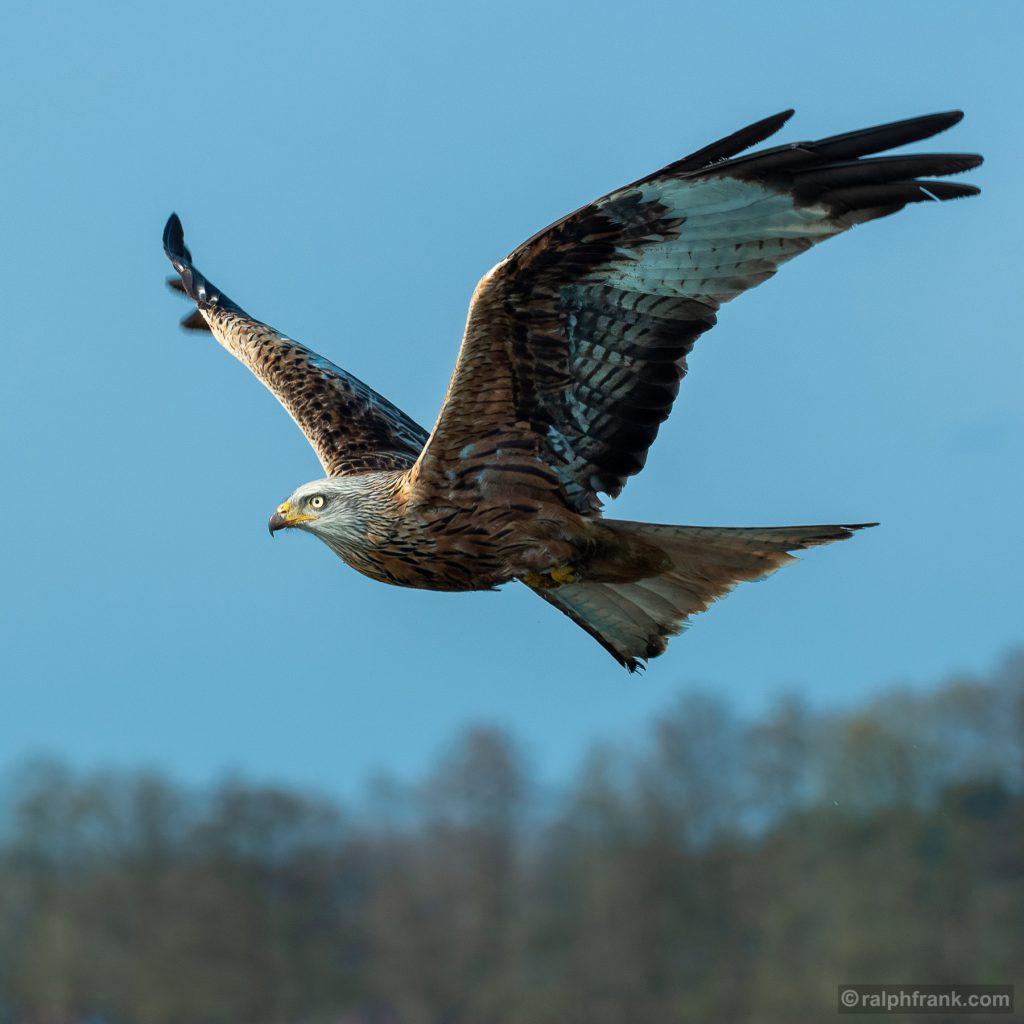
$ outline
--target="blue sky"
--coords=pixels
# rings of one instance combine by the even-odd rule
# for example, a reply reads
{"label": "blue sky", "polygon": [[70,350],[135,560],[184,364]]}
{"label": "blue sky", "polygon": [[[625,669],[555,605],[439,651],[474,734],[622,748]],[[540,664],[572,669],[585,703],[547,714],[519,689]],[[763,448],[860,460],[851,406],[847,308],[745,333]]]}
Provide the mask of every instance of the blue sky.
{"label": "blue sky", "polygon": [[[895,680],[927,681],[959,669],[985,669],[1023,638],[1019,517],[1024,498],[1019,256],[1022,148],[1019,53],[1024,7],[911,3],[846,5],[380,4],[204,5],[27,5],[5,19],[2,287],[5,300],[5,371],[0,377],[4,495],[0,770],[33,753],[57,754],[80,766],[150,764],[197,783],[231,771],[351,793],[370,772],[417,773],[465,722],[491,721],[511,727],[543,777],[562,779],[591,739],[625,737],[683,691],[712,688],[752,710],[786,689],[822,704],[849,703]],[[359,375],[429,426],[445,391],[474,282],[515,245],[561,214],[753,120],[793,105],[798,113],[780,139],[809,138],[954,106],[969,116],[932,148],[985,153],[981,199],[907,211],[820,247],[729,307],[691,359],[691,374],[642,474],[609,511],[620,518],[731,525],[880,520],[883,528],[815,553],[765,583],[744,587],[697,621],[643,677],[629,677],[588,637],[520,587],[497,594],[447,595],[388,589],[354,574],[309,536],[267,537],[267,516],[296,485],[321,474],[311,449],[270,395],[209,338],[178,332],[184,306],[166,290],[160,231],[171,209],[181,214],[198,267],[244,307]]]}

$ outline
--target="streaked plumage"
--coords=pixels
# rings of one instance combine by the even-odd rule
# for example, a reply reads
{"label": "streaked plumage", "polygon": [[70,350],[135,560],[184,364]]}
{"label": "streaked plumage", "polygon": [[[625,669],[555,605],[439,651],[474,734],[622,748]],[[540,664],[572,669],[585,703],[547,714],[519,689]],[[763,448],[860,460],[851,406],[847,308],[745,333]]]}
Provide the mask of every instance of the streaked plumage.
{"label": "streaked plumage", "polygon": [[791,111],[757,123],[575,211],[528,240],[484,277],[475,290],[456,367],[435,429],[429,433],[359,380],[244,312],[196,271],[174,214],[165,229],[164,247],[181,279],[173,283],[198,304],[184,326],[209,330],[275,394],[309,439],[329,476],[299,488],[276,512],[270,527],[294,526],[317,534],[354,568],[385,583],[439,590],[484,590],[518,578],[584,628],[630,671],[664,650],[668,637],[738,582],[762,577],[792,560],[791,551],[848,537],[857,525],[737,529],[660,526],[603,519],[599,494],[618,495],[628,478],[639,471],[677,393],[693,343],[715,323],[718,306],[772,276],[781,263],[856,224],[893,213],[909,203],[974,195],[974,186],[927,179],[976,168],[982,158],[970,154],[871,155],[937,134],[961,120],[960,112],[931,115],[824,139],[739,155],[783,126]]}

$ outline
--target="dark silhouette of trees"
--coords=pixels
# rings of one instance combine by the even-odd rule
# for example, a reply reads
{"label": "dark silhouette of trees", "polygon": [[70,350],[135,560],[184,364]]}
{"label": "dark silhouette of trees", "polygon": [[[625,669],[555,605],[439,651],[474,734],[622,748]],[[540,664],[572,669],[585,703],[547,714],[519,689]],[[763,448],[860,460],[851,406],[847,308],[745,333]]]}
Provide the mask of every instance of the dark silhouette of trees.
{"label": "dark silhouette of trees", "polygon": [[783,1024],[832,1018],[839,982],[1024,983],[1024,658],[1017,656],[988,678],[958,678],[936,689],[904,689],[850,711],[821,713],[790,697],[751,722],[714,697],[691,695],[663,714],[631,746],[591,750],[572,785],[560,793],[541,793],[517,744],[497,728],[476,728],[461,736],[421,784],[377,780],[358,809],[290,790],[230,780],[209,791],[189,790],[151,773],[75,774],[54,761],[25,764],[0,784],[0,1024],[702,1024]]}

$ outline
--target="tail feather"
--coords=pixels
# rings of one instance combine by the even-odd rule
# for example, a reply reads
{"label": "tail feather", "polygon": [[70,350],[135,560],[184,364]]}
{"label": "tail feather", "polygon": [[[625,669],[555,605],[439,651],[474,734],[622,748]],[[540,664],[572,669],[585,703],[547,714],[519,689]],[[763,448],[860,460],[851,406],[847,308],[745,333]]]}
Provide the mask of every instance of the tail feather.
{"label": "tail feather", "polygon": [[857,530],[877,524],[863,524],[752,528],[728,528],[673,526],[604,520],[604,525],[631,543],[641,542],[661,550],[670,564],[658,574],[626,582],[600,582],[586,579],[552,589],[535,589],[536,593],[563,612],[599,642],[621,664],[632,672],[644,667],[643,662],[664,652],[669,638],[685,630],[690,616],[703,611],[741,582],[762,579],[796,559],[791,552],[848,538]]}

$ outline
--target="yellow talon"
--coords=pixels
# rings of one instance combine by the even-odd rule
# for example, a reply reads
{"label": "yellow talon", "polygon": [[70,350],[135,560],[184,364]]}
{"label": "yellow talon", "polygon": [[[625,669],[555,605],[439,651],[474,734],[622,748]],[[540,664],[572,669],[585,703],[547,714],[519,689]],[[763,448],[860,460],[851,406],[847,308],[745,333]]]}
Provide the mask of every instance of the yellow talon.
{"label": "yellow talon", "polygon": [[576,577],[571,567],[566,565],[541,574],[526,574],[521,577],[522,581],[532,587],[539,589],[551,589],[576,582]]}

